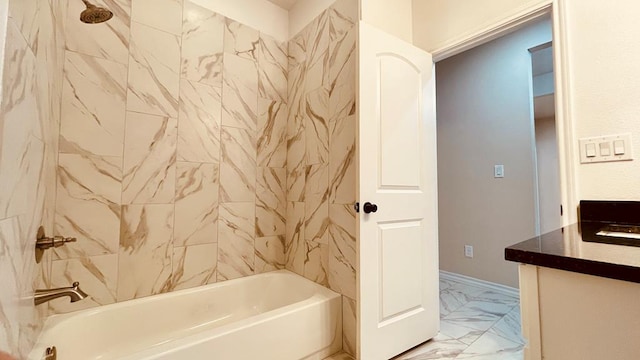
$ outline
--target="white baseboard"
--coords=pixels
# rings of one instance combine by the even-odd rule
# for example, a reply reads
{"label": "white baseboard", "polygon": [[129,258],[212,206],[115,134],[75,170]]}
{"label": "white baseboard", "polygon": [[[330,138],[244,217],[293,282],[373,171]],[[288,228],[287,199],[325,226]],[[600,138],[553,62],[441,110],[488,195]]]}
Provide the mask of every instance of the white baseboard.
{"label": "white baseboard", "polygon": [[519,289],[500,284],[495,283],[463,275],[442,270],[440,270],[440,278],[447,280],[455,281],[467,284],[473,286],[479,286],[489,288],[498,292],[500,292],[510,296],[519,297]]}

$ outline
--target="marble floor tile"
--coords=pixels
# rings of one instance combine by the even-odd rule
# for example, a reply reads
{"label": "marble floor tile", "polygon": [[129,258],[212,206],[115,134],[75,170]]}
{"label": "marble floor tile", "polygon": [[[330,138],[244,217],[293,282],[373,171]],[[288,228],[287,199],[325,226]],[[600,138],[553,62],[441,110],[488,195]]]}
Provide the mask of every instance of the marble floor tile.
{"label": "marble floor tile", "polygon": [[486,331],[474,329],[460,325],[456,323],[445,320],[440,320],[440,333],[446,335],[463,343],[469,345],[478,339]]}
{"label": "marble floor tile", "polygon": [[522,338],[521,325],[520,311],[519,307],[517,307],[507,314],[492,327],[488,332],[501,336],[507,339],[520,344],[525,344],[525,340]]}
{"label": "marble floor tile", "polygon": [[460,354],[456,359],[493,360],[509,360],[522,359],[522,345],[506,339],[498,335],[487,332]]}
{"label": "marble floor tile", "polygon": [[441,318],[457,310],[465,304],[472,300],[473,296],[483,292],[483,290],[479,288],[463,285],[459,283],[454,283],[449,285],[446,289],[441,290],[440,295],[440,310]]}
{"label": "marble floor tile", "polygon": [[521,337],[519,299],[510,294],[480,285],[475,286],[449,279],[440,279],[440,291],[441,307],[445,311],[454,307],[454,310],[441,317],[439,334],[433,339],[397,356],[393,360],[460,359],[501,360],[522,360],[525,340]]}
{"label": "marble floor tile", "polygon": [[459,309],[442,318],[443,319],[455,324],[478,330],[486,331],[505,315],[513,309],[512,305],[497,304],[478,301],[473,300],[468,303]]}
{"label": "marble floor tile", "polygon": [[434,339],[394,358],[393,360],[417,360],[440,359],[454,359],[469,346],[457,340],[442,334],[438,334]]}

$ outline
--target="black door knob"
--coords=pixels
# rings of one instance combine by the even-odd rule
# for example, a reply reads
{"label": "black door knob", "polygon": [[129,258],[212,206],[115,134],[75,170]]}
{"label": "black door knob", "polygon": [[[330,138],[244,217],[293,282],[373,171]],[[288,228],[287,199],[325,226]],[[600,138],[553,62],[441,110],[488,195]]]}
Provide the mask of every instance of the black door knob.
{"label": "black door knob", "polygon": [[364,213],[368,214],[369,213],[373,213],[377,212],[378,208],[376,204],[371,204],[370,202],[366,202],[363,206],[363,209]]}

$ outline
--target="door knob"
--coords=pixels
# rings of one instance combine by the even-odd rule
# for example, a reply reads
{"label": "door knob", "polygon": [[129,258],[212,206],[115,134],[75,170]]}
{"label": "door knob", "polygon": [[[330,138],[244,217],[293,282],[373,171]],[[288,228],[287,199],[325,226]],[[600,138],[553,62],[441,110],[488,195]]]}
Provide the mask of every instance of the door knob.
{"label": "door knob", "polygon": [[373,213],[377,212],[378,208],[376,204],[373,204],[369,202],[366,202],[363,206],[363,210],[365,214]]}

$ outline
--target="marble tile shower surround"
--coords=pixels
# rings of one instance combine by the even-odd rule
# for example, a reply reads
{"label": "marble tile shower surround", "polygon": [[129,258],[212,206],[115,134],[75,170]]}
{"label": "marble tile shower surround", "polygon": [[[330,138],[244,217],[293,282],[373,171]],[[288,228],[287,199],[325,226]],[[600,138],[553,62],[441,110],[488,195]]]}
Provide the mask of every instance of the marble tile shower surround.
{"label": "marble tile shower surround", "polygon": [[34,289],[49,286],[51,266],[51,255],[47,255],[39,265],[35,263],[33,243],[39,226],[43,225],[48,234],[53,233],[54,224],[55,180],[64,58],[64,39],[60,16],[59,2],[44,0],[10,0],[2,86],[3,96],[0,112],[0,285],[0,349],[23,359],[32,346],[46,316],[46,307],[35,308],[32,301]]}
{"label": "marble tile shower surround", "polygon": [[356,80],[355,48],[357,35],[356,30],[358,7],[357,1],[341,0],[335,3],[289,41],[287,148],[286,174],[287,180],[287,196],[285,251],[286,268],[343,294],[343,348],[347,353],[355,354],[356,338],[356,214],[353,209],[356,196],[355,151],[356,129],[355,98]]}
{"label": "marble tile shower surround", "polygon": [[[355,340],[355,214],[351,209],[355,193],[354,153],[355,141],[355,32],[357,1],[339,0],[288,43],[281,43],[258,31],[188,1],[100,0],[96,4],[116,8],[121,17],[111,27],[83,27],[80,41],[77,23],[66,26],[67,44],[63,83],[55,224],[55,233],[78,237],[78,242],[54,250],[50,286],[65,286],[77,280],[92,299],[72,304],[63,299],[50,302],[52,313],[61,313],[286,268],[344,294],[344,301],[353,310],[344,314],[353,331],[344,336],[352,348]],[[291,119],[298,119],[302,148],[291,138]],[[80,10],[69,2],[65,16],[74,18]],[[296,198],[290,193],[301,180],[304,186]],[[302,42],[303,56],[292,55],[298,42]],[[296,166],[302,166],[300,179],[291,176]],[[153,11],[161,13],[165,21],[159,23]],[[290,158],[300,156],[300,161],[290,166]]]}
{"label": "marble tile shower surround", "polygon": [[[357,0],[339,0],[288,43],[281,43],[264,34],[185,0],[95,0],[96,4],[113,10],[115,18],[100,26],[89,26],[74,20],[83,9],[81,1],[11,0],[2,110],[0,164],[0,278],[11,290],[0,295],[0,348],[23,355],[29,350],[46,314],[67,312],[283,268],[289,269],[343,294],[346,349],[352,353],[355,342],[355,214],[351,208],[355,195],[355,58]],[[35,309],[28,300],[35,288],[66,286],[77,280],[92,298],[72,304],[62,298]],[[44,264],[36,267],[30,243],[39,224],[44,224],[48,233],[78,237],[78,242],[46,253]]]}

